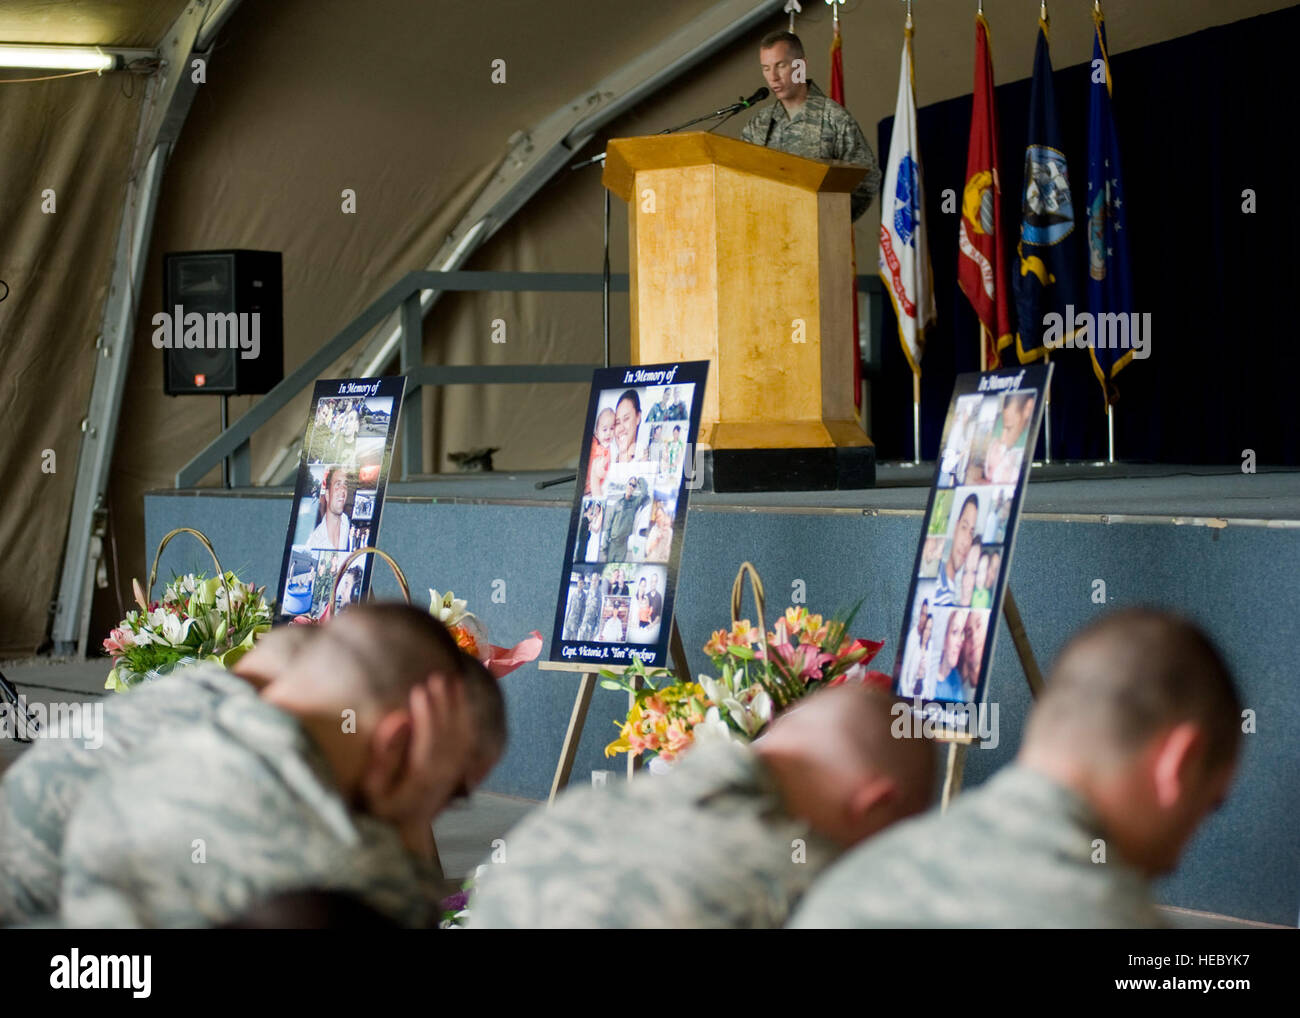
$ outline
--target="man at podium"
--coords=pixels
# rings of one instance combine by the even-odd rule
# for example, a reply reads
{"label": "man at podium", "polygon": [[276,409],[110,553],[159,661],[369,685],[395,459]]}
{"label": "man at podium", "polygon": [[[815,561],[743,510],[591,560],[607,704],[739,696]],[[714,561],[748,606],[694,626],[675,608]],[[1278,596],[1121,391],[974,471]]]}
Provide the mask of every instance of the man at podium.
{"label": "man at podium", "polygon": [[760,44],[760,64],[766,83],[778,102],[756,112],[742,130],[742,139],[748,142],[810,159],[835,160],[868,167],[868,171],[851,196],[851,216],[855,221],[865,212],[879,191],[882,175],[874,153],[854,118],[806,76],[803,45],[797,35],[786,30],[765,35]]}

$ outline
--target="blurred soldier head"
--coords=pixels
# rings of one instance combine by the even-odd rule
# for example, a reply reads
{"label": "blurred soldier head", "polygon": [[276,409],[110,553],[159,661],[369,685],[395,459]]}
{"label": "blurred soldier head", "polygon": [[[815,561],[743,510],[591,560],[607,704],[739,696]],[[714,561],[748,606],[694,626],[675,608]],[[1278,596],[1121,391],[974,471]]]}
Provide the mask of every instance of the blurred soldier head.
{"label": "blurred soldier head", "polygon": [[788,812],[807,821],[818,833],[847,848],[899,820],[923,811],[930,802],[934,777],[934,747],[928,739],[892,737],[892,699],[859,686],[845,685],[818,692],[798,702],[775,720],[766,733],[754,743],[754,749],[775,776]]}
{"label": "blurred soldier head", "polygon": [[1096,811],[1114,847],[1128,861],[1152,876],[1171,870],[1202,818],[1224,800],[1236,765],[1242,708],[1230,673],[1217,649],[1202,630],[1182,618],[1154,609],[1130,609],[1110,614],[1076,635],[1059,655],[1043,695],[1031,713],[1020,757],[1021,762],[1052,777],[1081,795]]}
{"label": "blurred soldier head", "polygon": [[431,820],[451,798],[466,796],[486,775],[503,751],[505,736],[504,706],[499,686],[483,665],[462,652],[444,626],[425,612],[401,604],[363,604],[328,621],[303,643],[262,694],[264,699],[300,718],[327,755],[341,789],[352,801],[380,818],[416,824]]}

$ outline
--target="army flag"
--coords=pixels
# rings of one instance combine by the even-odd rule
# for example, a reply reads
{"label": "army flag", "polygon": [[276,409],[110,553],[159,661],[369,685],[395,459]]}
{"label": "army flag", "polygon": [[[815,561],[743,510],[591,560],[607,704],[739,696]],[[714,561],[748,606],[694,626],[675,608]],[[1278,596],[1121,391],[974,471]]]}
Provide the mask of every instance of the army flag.
{"label": "army flag", "polygon": [[982,14],[976,14],[975,80],[966,174],[959,231],[958,283],[982,324],[985,345],[984,364],[989,369],[999,366],[1001,350],[1012,344],[1013,336],[1010,324],[1010,305],[1012,298],[1000,234],[1001,212],[996,112],[988,25]]}
{"label": "army flag", "polygon": [[[1049,351],[1043,346],[1044,315],[1050,313],[1063,315],[1065,306],[1075,304],[1075,244],[1069,241],[1075,224],[1066,157],[1062,146],[1054,95],[1047,21],[1040,18],[1031,90],[1029,121],[1025,154],[1021,223],[1014,280],[1018,324],[1016,351],[1021,364],[1040,359]],[[1073,336],[1072,322],[1065,322],[1065,341]]]}
{"label": "army flag", "polygon": [[[1112,84],[1104,22],[1100,11],[1094,9],[1095,34],[1090,87],[1088,162],[1088,232],[1089,270],[1087,284],[1089,309],[1095,322],[1102,321],[1101,315],[1130,314],[1133,310],[1120,156],[1112,108]],[[1115,375],[1132,360],[1132,350],[1121,350],[1097,342],[1095,336],[1090,351],[1094,372],[1102,386],[1107,405],[1114,401],[1116,395],[1112,381]]]}
{"label": "army flag", "polygon": [[936,318],[930,258],[923,216],[924,205],[911,50],[912,29],[908,27],[905,32],[895,117],[882,190],[879,254],[879,275],[891,299],[897,318],[901,345],[914,375],[919,376],[926,329]]}
{"label": "army flag", "polygon": [[[856,239],[851,230],[852,294],[852,324],[853,328],[852,363],[853,390],[855,407],[861,411],[862,395],[862,381],[858,307],[856,251]],[[831,99],[841,106],[845,105],[842,53],[842,44],[837,7],[830,53],[830,77]]]}

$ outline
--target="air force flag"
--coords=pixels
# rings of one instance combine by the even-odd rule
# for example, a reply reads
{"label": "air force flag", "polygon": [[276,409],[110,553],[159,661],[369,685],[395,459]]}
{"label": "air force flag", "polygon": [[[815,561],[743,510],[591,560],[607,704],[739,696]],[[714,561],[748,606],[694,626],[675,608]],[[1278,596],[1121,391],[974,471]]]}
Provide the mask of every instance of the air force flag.
{"label": "air force flag", "polygon": [[[1088,307],[1097,322],[1103,314],[1130,314],[1133,306],[1120,156],[1112,108],[1112,87],[1104,23],[1100,11],[1094,10],[1095,32],[1090,91],[1088,162],[1088,242],[1089,250]],[[1121,350],[1095,342],[1090,351],[1094,372],[1102,386],[1108,405],[1115,400],[1114,376],[1133,359],[1133,350]]]}
{"label": "air force flag", "polygon": [[1074,243],[1070,239],[1075,227],[1075,214],[1070,187],[1067,162],[1061,143],[1054,94],[1046,21],[1040,20],[1031,90],[1030,113],[1024,169],[1021,229],[1017,252],[1017,270],[1013,274],[1019,328],[1016,339],[1016,352],[1021,363],[1039,359],[1046,353],[1043,343],[1045,313],[1061,313],[1063,306],[1076,303]]}
{"label": "air force flag", "polygon": [[930,259],[923,218],[924,202],[920,158],[917,142],[916,107],[912,78],[911,31],[909,27],[905,32],[896,111],[881,196],[881,221],[879,255],[879,275],[891,298],[898,322],[900,342],[914,374],[919,376],[926,329],[936,318]]}

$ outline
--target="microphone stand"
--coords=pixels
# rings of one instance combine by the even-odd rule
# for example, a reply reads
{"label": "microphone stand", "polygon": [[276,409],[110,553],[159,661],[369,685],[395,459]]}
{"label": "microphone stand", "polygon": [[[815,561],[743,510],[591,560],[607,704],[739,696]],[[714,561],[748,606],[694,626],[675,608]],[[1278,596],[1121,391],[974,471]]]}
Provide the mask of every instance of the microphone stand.
{"label": "microphone stand", "polygon": [[[609,318],[610,296],[610,265],[609,242],[611,203],[609,188],[603,188],[604,196],[603,228],[602,317],[605,368],[610,367],[610,341]],[[737,113],[753,105],[745,99],[729,107],[698,117],[679,125],[665,129],[657,133],[664,136],[708,120],[722,118],[710,129],[710,133]],[[539,490],[577,480],[577,474],[569,474],[547,480],[535,482],[535,489]],[[604,165],[607,155],[603,151],[597,155],[570,165],[569,170],[576,171],[598,163]]]}

